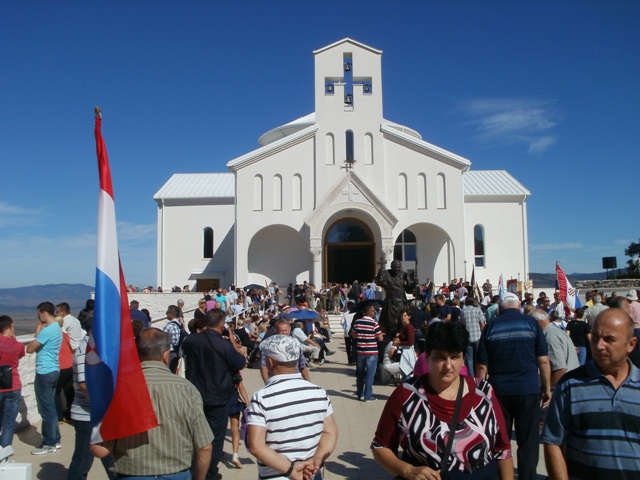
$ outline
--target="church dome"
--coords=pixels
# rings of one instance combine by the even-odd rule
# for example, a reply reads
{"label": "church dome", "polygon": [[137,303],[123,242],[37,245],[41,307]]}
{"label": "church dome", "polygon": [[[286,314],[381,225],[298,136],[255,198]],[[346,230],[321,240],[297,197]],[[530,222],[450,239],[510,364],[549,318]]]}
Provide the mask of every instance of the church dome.
{"label": "church dome", "polygon": [[267,145],[315,124],[315,113],[311,113],[303,117],[301,117],[286,124],[275,128],[261,135],[258,140],[260,145],[263,146]]}

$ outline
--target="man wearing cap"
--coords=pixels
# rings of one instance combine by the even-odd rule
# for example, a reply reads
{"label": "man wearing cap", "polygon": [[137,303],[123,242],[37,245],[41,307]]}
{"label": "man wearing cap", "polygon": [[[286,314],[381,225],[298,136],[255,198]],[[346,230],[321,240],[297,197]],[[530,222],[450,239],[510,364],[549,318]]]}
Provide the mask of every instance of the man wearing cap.
{"label": "man wearing cap", "polygon": [[489,381],[500,401],[508,430],[515,424],[516,438],[518,446],[517,456],[518,474],[521,480],[535,480],[539,453],[539,423],[541,400],[546,408],[550,399],[550,368],[547,343],[540,325],[533,317],[520,313],[520,300],[514,293],[505,293],[500,303],[499,315],[490,320],[482,332],[478,347],[476,373],[476,378],[485,379],[489,373]]}
{"label": "man wearing cap", "polygon": [[259,477],[280,480],[292,479],[299,480],[311,478],[317,473],[334,449],[337,441],[338,431],[333,415],[332,405],[324,389],[304,380],[296,370],[301,348],[300,344],[290,336],[282,335],[273,335],[261,343],[260,348],[267,361],[267,366],[272,376],[264,387],[254,394],[248,409],[247,430],[249,452],[258,459]]}
{"label": "man wearing cap", "polygon": [[[289,321],[285,319],[279,319],[273,327],[274,335],[282,335],[291,336],[291,325]],[[309,375],[302,349],[301,348],[296,369],[297,372],[301,373],[303,379],[309,381]],[[261,355],[260,362],[260,373],[265,385],[269,378],[269,371],[268,369],[265,355]]]}

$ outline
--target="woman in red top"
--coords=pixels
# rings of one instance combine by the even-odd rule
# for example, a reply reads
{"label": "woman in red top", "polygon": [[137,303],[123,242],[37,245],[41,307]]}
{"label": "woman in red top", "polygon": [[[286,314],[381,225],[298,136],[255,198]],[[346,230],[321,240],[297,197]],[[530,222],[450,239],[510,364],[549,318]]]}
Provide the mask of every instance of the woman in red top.
{"label": "woman in red top", "polygon": [[8,365],[12,370],[12,383],[11,388],[0,390],[0,416],[2,423],[2,431],[0,435],[0,449],[12,444],[13,435],[21,398],[21,381],[18,370],[19,362],[21,358],[25,356],[25,346],[15,339],[14,321],[7,314],[0,316],[0,365]]}
{"label": "woman in red top", "polygon": [[[442,457],[451,434],[451,428],[458,390],[462,389],[461,403],[458,418],[453,431],[453,443],[446,464],[447,478],[512,480],[514,476],[509,437],[500,405],[487,381],[460,375],[468,342],[468,334],[464,326],[456,322],[436,322],[429,327],[426,337],[426,352],[430,372],[423,376],[414,377],[396,388],[388,400],[379,421],[372,447],[374,458],[386,471],[398,477],[413,480],[439,480],[442,476]],[[399,459],[397,453],[400,446],[404,452]]]}

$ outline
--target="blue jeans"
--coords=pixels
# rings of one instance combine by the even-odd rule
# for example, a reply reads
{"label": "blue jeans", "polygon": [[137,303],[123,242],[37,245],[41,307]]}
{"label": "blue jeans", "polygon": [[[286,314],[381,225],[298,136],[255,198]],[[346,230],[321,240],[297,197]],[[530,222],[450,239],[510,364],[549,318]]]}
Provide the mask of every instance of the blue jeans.
{"label": "blue jeans", "polygon": [[212,444],[213,448],[210,466],[206,476],[206,480],[213,480],[218,473],[218,465],[223,455],[223,449],[228,421],[229,405],[228,402],[223,405],[204,405],[204,412],[214,437]]}
{"label": "blue jeans", "polygon": [[469,342],[466,352],[464,360],[465,364],[467,367],[469,376],[474,377],[475,375],[474,371],[475,363],[475,358],[478,342]]}
{"label": "blue jeans", "polygon": [[38,411],[42,418],[42,431],[43,445],[48,446],[55,446],[61,439],[55,402],[55,396],[56,386],[59,376],[60,371],[57,371],[46,374],[36,374],[34,383],[34,387]]}
{"label": "blue jeans", "polygon": [[191,480],[192,478],[191,472],[188,470],[172,474],[161,475],[143,476],[139,476],[129,477],[125,475],[120,476],[121,479],[130,478],[135,478],[135,480]]}
{"label": "blue jeans", "polygon": [[583,366],[586,361],[587,354],[587,350],[586,347],[576,347],[577,349],[577,354],[580,367],[582,364]]}
{"label": "blue jeans", "polygon": [[21,398],[21,389],[0,393],[0,414],[2,431],[0,435],[0,447],[4,448],[5,447],[12,444],[13,435]]}
{"label": "blue jeans", "polygon": [[357,356],[357,395],[360,399],[364,394],[364,399],[367,400],[373,398],[372,388],[377,366],[378,354],[369,355],[359,354]]}
{"label": "blue jeans", "polygon": [[[94,457],[90,450],[90,442],[92,430],[91,422],[74,420],[73,424],[75,431],[75,448],[69,468],[66,480],[86,480],[93,463]],[[113,457],[110,455],[101,459],[109,480],[117,480],[118,477],[113,468]]]}

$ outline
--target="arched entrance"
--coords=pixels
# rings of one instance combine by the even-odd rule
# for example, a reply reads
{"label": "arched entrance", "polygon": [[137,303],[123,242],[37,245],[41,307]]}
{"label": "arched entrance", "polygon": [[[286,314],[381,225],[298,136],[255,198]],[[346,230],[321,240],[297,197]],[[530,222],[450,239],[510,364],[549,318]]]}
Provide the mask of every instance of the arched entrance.
{"label": "arched entrance", "polygon": [[352,283],[354,280],[369,281],[375,276],[375,247],[374,238],[371,231],[367,225],[357,219],[342,219],[331,226],[327,231],[324,243],[325,260],[324,277],[324,282]]}

